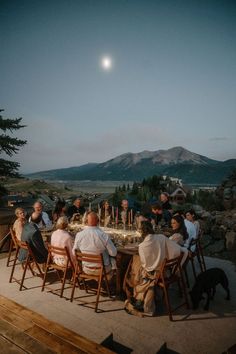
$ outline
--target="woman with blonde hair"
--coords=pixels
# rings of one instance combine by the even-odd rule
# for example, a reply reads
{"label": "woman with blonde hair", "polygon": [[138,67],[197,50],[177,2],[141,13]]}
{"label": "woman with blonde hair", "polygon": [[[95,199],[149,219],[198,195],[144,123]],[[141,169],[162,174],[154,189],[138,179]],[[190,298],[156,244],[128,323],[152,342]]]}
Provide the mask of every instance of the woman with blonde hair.
{"label": "woman with blonde hair", "polygon": [[13,229],[18,240],[21,240],[21,236],[23,228],[26,222],[26,214],[24,209],[20,207],[19,207],[15,209],[15,214],[17,218],[14,223],[13,225]]}
{"label": "woman with blonde hair", "polygon": [[[60,216],[56,223],[56,231],[53,232],[51,238],[51,245],[55,247],[59,247],[62,248],[67,247],[68,250],[72,261],[74,261],[74,256],[72,252],[73,242],[71,241],[73,241],[72,237],[66,229],[68,225],[68,218],[65,216]],[[66,259],[62,256],[55,256],[53,260],[56,264],[61,265],[65,265],[66,263]]]}

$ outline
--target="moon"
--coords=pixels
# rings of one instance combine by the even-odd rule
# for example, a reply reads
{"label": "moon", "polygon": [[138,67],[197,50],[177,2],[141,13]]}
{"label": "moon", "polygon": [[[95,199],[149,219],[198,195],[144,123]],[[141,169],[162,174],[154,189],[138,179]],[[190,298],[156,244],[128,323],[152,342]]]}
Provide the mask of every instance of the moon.
{"label": "moon", "polygon": [[113,61],[111,57],[109,56],[103,56],[101,59],[101,63],[100,63],[103,70],[106,71],[110,71],[112,69],[113,65]]}

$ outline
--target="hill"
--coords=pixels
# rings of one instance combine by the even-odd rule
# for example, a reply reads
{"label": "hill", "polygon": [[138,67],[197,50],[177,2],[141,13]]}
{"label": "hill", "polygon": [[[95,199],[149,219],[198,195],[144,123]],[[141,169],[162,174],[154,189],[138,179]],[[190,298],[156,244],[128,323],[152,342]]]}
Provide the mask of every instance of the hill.
{"label": "hill", "polygon": [[109,160],[103,163],[92,163],[80,166],[40,172],[26,175],[31,178],[38,178],[56,180],[116,180],[139,181],[147,177],[155,174],[160,175],[167,175],[182,179],[184,183],[193,184],[218,184],[231,173],[236,166],[236,159],[227,160],[223,162],[207,158],[207,157],[191,152],[181,147],[175,147],[167,150],[149,151],[145,151],[138,153],[126,153]]}

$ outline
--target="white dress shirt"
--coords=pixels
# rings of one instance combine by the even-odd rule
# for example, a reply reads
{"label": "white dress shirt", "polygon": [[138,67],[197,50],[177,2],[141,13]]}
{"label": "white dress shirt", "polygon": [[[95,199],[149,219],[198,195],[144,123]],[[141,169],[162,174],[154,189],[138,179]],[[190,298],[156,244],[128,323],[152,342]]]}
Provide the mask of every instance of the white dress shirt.
{"label": "white dress shirt", "polygon": [[187,257],[188,253],[187,248],[179,246],[176,242],[170,240],[165,236],[161,234],[150,234],[145,237],[143,242],[139,246],[139,254],[141,263],[143,268],[148,271],[158,270],[162,263],[165,258],[170,259],[174,258],[179,256],[181,252],[184,252],[184,256],[182,260],[182,265]]}
{"label": "white dress shirt", "polygon": [[[102,231],[99,227],[95,226],[87,226],[84,230],[76,234],[75,242],[73,248],[73,253],[75,253],[75,250],[79,250],[83,253],[94,254],[94,255],[103,254],[104,265],[107,266],[111,265],[110,256],[115,257],[117,253],[117,250],[113,243],[107,234]],[[97,264],[89,264],[88,262],[84,262],[84,266],[85,265],[89,267],[89,265],[93,267]]]}
{"label": "white dress shirt", "polygon": [[184,222],[189,236],[188,239],[185,240],[185,242],[184,246],[187,248],[188,248],[192,239],[196,239],[197,238],[197,234],[195,225],[193,223],[186,219],[184,219]]}

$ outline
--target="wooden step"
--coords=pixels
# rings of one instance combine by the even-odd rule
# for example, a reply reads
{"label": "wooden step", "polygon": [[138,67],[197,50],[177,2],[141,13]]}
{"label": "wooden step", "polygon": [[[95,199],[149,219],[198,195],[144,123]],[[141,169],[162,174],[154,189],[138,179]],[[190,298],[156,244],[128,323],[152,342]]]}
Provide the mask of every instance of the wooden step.
{"label": "wooden step", "polygon": [[47,319],[43,316],[7,298],[0,295],[0,343],[3,343],[1,349],[6,348],[9,344],[9,350],[4,352],[0,349],[1,353],[15,353],[18,347],[18,353],[24,352],[27,353],[66,353],[101,353],[108,354],[115,353],[110,350],[54,322]]}

